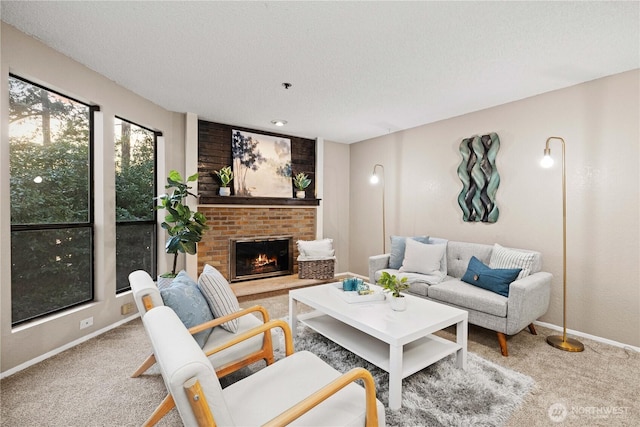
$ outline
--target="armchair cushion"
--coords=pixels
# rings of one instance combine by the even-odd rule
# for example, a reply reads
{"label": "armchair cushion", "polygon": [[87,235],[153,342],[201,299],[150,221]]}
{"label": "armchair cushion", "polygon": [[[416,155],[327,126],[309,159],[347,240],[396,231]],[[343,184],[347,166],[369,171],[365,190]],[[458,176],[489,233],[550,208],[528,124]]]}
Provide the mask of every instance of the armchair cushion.
{"label": "armchair cushion", "polygon": [[[222,393],[236,424],[240,426],[260,425],[269,420],[338,377],[342,374],[324,362],[317,356],[307,351],[300,351],[278,361],[267,369],[261,370],[223,389]],[[365,426],[365,403],[362,386],[352,383],[329,398],[325,401],[296,420],[289,425],[310,426],[330,425],[337,426]],[[377,406],[379,424],[384,426],[384,406],[378,401]],[[247,403],[251,401],[251,410],[247,410]]]}
{"label": "armchair cushion", "polygon": [[[181,271],[176,277],[170,285],[160,290],[160,294],[165,305],[173,309],[187,329],[215,319],[206,300],[200,291],[196,283],[188,275],[185,271]],[[193,337],[202,349],[211,334],[211,328],[194,334]]]}
{"label": "armchair cushion", "polygon": [[[239,304],[237,298],[230,287],[228,282],[217,269],[207,264],[204,268],[198,280],[198,287],[204,296],[213,314],[217,318],[240,310]],[[233,333],[237,333],[239,326],[239,320],[235,319],[222,324],[221,327]]]}

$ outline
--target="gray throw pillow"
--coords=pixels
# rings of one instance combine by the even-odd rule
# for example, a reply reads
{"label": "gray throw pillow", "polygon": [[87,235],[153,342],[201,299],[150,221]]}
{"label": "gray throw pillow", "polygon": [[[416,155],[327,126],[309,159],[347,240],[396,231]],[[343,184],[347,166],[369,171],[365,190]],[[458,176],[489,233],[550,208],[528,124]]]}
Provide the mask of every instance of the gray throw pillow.
{"label": "gray throw pillow", "polygon": [[417,236],[413,237],[395,236],[391,236],[391,249],[389,263],[389,269],[399,269],[402,265],[405,256],[406,240],[408,237],[421,243],[428,243],[429,240],[429,236]]}
{"label": "gray throw pillow", "polygon": [[[198,286],[208,303],[213,315],[217,318],[240,311],[239,303],[228,282],[217,269],[207,264],[204,268],[198,280]],[[236,333],[239,328],[239,319],[235,319],[221,324],[221,327],[232,333]]]}

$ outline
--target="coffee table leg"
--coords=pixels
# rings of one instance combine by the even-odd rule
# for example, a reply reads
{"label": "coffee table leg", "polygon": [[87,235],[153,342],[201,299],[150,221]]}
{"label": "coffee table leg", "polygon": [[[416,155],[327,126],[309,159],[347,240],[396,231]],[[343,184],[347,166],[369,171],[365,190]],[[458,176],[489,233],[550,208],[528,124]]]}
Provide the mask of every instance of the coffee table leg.
{"label": "coffee table leg", "polygon": [[461,321],[456,324],[456,343],[462,347],[458,350],[456,356],[456,363],[458,368],[465,370],[467,366],[467,350],[468,328],[468,321],[465,317],[465,319]]}
{"label": "coffee table leg", "polygon": [[289,296],[289,323],[293,337],[297,337],[297,305],[298,301],[294,299],[290,294]]}
{"label": "coffee table leg", "polygon": [[389,378],[389,408],[393,410],[397,410],[401,408],[402,404],[402,382],[403,346],[394,346],[390,345],[390,355]]}

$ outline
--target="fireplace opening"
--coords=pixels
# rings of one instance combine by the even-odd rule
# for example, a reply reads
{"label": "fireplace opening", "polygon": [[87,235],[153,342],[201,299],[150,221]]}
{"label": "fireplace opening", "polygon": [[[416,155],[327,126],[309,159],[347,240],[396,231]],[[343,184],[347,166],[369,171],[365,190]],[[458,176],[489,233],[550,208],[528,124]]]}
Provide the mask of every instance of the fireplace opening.
{"label": "fireplace opening", "polygon": [[293,236],[279,236],[277,237],[271,237],[251,239],[230,239],[230,257],[229,262],[230,280],[231,282],[293,274]]}

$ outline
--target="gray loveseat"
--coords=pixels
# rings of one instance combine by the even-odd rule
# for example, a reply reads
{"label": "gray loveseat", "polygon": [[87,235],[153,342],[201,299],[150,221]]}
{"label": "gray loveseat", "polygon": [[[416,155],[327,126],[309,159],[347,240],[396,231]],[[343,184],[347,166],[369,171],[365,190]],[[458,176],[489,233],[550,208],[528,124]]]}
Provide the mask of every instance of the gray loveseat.
{"label": "gray loveseat", "polygon": [[390,254],[377,255],[369,258],[369,275],[371,283],[376,283],[382,272],[386,271],[399,277],[407,277],[410,284],[409,293],[435,301],[467,310],[469,314],[469,322],[488,329],[496,331],[503,356],[508,356],[506,336],[515,334],[528,327],[532,334],[536,334],[533,322],[548,311],[552,274],[541,271],[542,257],[539,252],[517,249],[517,251],[533,254],[530,274],[510,283],[507,297],[491,291],[466,283],[461,280],[467,270],[470,259],[474,256],[488,267],[490,263],[494,245],[460,242],[430,237],[428,244],[446,244],[446,252],[441,264],[443,277],[435,280],[432,276],[408,272],[404,272],[389,267]]}

